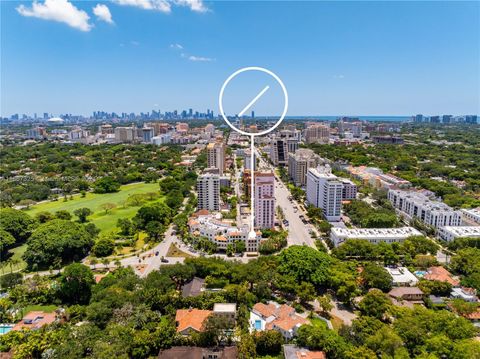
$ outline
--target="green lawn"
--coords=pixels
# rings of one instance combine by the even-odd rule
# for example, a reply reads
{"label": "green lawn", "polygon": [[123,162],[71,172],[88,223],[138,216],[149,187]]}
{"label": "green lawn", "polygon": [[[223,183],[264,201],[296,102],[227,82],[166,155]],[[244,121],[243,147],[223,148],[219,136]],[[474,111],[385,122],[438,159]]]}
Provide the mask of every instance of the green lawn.
{"label": "green lawn", "polygon": [[22,258],[22,256],[25,251],[28,245],[24,244],[20,246],[9,250],[9,253],[14,253],[11,257],[12,260],[18,259],[20,263],[13,265],[11,268],[7,261],[4,261],[6,262],[0,264],[0,273],[1,275],[5,274],[22,270],[26,267],[26,264]]}
{"label": "green lawn", "polygon": [[[94,213],[87,218],[98,227],[102,231],[109,231],[116,227],[117,220],[120,218],[132,218],[138,210],[139,206],[133,206],[125,207],[125,203],[130,194],[142,194],[150,192],[159,192],[159,187],[158,183],[133,183],[135,184],[125,185],[121,187],[119,192],[115,193],[103,194],[87,193],[83,199],[80,195],[73,196],[73,200],[64,202],[62,197],[57,201],[45,202],[31,207],[27,212],[33,216],[39,212],[46,211],[53,213],[59,210],[67,210],[73,215],[74,210],[85,207],[90,208]],[[114,203],[117,207],[107,213],[100,207],[106,203]]]}

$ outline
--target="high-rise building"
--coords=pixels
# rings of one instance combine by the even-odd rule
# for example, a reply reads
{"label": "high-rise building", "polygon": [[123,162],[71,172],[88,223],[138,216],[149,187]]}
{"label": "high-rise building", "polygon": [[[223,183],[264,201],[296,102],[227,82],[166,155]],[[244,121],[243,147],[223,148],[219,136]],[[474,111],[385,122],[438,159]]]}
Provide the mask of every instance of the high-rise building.
{"label": "high-rise building", "polygon": [[130,127],[116,127],[114,130],[115,138],[116,143],[133,142],[136,140],[137,136],[137,129],[134,125]]}
{"label": "high-rise building", "polygon": [[423,122],[424,118],[423,120],[423,115],[421,114],[417,114],[414,118],[414,122],[419,123]]}
{"label": "high-rise building", "polygon": [[201,175],[197,178],[198,207],[198,209],[206,209],[210,211],[220,211],[220,179],[219,175],[208,173]]}
{"label": "high-rise building", "polygon": [[207,167],[218,168],[220,176],[224,174],[225,168],[225,147],[224,143],[220,142],[212,142],[207,145]]}
{"label": "high-rise building", "polygon": [[255,172],[254,181],[254,205],[255,209],[254,216],[254,224],[256,228],[270,228],[274,227],[275,215],[274,178],[274,174],[271,172]]}
{"label": "high-rise building", "polygon": [[275,166],[281,165],[283,166],[288,164],[288,154],[293,153],[298,149],[299,145],[299,137],[300,131],[295,131],[283,130],[275,135],[274,135],[271,141],[270,152],[270,158]]}
{"label": "high-rise building", "polygon": [[453,115],[452,117],[452,115],[443,115],[442,118],[442,123],[448,123],[452,122]]}
{"label": "high-rise building", "polygon": [[345,200],[351,200],[356,199],[356,197],[358,190],[357,185],[350,180],[351,179],[343,178],[339,178],[343,186],[342,193],[342,199]]}
{"label": "high-rise building", "polygon": [[466,115],[465,118],[465,123],[473,124],[477,124],[478,122],[478,120],[477,115]]}
{"label": "high-rise building", "polygon": [[299,149],[294,153],[289,153],[288,158],[288,172],[290,177],[294,182],[296,186],[304,187],[306,184],[306,177],[308,168],[316,167],[321,164],[322,160],[320,156],[319,156],[309,149]]}
{"label": "high-rise building", "polygon": [[307,187],[306,194],[308,203],[318,208],[322,208],[324,217],[329,221],[340,221],[341,216],[342,194],[343,185],[336,176],[331,173],[331,168],[328,165],[315,168],[310,168],[307,173]]}
{"label": "high-rise building", "polygon": [[304,133],[305,142],[309,144],[311,143],[315,143],[326,144],[329,142],[330,132],[330,128],[327,126],[319,124],[314,124],[305,128]]}
{"label": "high-rise building", "polygon": [[148,143],[150,143],[151,142],[153,137],[154,137],[154,129],[150,127],[143,127],[141,130],[142,138],[143,142]]}

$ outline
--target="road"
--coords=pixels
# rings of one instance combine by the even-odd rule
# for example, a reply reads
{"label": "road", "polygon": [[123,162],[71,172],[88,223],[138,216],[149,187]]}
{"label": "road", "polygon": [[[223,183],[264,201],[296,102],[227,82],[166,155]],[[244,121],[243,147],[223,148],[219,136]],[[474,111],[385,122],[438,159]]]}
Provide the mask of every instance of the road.
{"label": "road", "polygon": [[[275,178],[275,193],[276,205],[281,206],[285,219],[289,222],[288,231],[288,236],[287,240],[288,246],[295,245],[301,245],[305,244],[313,248],[316,248],[315,242],[310,233],[311,230],[316,231],[311,224],[304,224],[301,219],[300,215],[307,217],[306,214],[295,200],[289,201],[288,198],[290,195],[288,188],[284,185],[282,181]],[[260,160],[260,164],[259,168],[272,171],[274,172],[274,167],[265,161],[257,150],[257,156]],[[295,213],[295,207],[299,209]]]}

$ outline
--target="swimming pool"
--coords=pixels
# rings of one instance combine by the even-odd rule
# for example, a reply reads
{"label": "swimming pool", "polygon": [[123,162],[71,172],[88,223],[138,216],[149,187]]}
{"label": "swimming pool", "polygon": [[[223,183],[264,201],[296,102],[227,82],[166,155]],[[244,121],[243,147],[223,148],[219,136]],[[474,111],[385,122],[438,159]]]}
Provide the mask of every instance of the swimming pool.
{"label": "swimming pool", "polygon": [[2,335],[8,333],[13,327],[13,325],[9,324],[0,324],[0,335]]}

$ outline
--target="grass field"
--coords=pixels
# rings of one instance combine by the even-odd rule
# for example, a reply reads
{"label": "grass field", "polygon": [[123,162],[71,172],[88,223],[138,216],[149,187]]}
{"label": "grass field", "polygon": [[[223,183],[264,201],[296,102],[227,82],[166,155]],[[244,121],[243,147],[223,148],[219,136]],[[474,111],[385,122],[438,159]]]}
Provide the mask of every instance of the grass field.
{"label": "grass field", "polygon": [[167,252],[167,257],[175,257],[192,258],[192,255],[181,250],[173,243],[172,243],[169,248]]}
{"label": "grass field", "polygon": [[26,264],[24,260],[23,261],[22,256],[25,251],[28,245],[24,244],[20,246],[9,250],[9,253],[13,253],[13,254],[10,258],[13,260],[18,260],[18,263],[10,267],[9,262],[6,261],[0,264],[0,274],[3,275],[11,272],[16,272],[22,270],[26,268]]}
{"label": "grass field", "polygon": [[[158,183],[133,183],[135,184],[125,185],[121,187],[119,192],[115,193],[103,194],[87,193],[83,199],[80,195],[75,195],[72,200],[64,202],[62,197],[57,201],[45,202],[33,206],[26,212],[33,216],[40,212],[46,211],[53,213],[59,210],[67,210],[73,215],[74,210],[85,207],[91,209],[94,213],[88,217],[89,221],[93,223],[102,231],[109,231],[116,227],[117,220],[120,218],[132,218],[138,210],[139,206],[130,206],[126,207],[125,203],[129,196],[135,194],[142,194],[159,191],[159,187]],[[106,213],[102,206],[104,203],[114,203],[116,208]]]}

